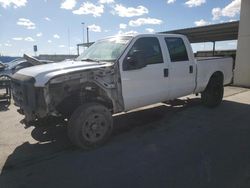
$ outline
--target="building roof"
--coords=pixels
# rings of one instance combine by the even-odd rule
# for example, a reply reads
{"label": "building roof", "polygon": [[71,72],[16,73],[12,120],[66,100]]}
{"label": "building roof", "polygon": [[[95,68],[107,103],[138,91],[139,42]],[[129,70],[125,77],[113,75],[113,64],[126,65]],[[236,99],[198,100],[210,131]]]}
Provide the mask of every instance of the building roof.
{"label": "building roof", "polygon": [[170,31],[160,32],[165,34],[169,33],[176,34],[181,34],[186,35],[191,43],[208,42],[222,41],[231,40],[237,40],[238,38],[239,21],[235,21],[233,22],[223,23],[210,25],[197,27],[183,29],[175,30]]}

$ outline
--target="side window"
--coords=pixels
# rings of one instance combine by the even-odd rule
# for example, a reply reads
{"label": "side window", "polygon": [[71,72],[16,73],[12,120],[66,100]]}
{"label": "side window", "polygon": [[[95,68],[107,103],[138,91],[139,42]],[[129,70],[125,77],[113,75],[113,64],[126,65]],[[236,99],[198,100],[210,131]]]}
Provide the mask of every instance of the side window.
{"label": "side window", "polygon": [[146,65],[151,64],[163,63],[163,61],[161,49],[158,39],[154,37],[147,37],[143,38],[140,38],[135,42],[133,46],[129,52],[129,55],[133,53],[135,51],[141,51],[145,61],[146,61]]}
{"label": "side window", "polygon": [[161,49],[160,44],[157,38],[155,37],[145,37],[143,38],[139,38],[134,44],[130,50],[127,56],[125,61],[123,63],[123,70],[130,70],[137,69],[147,66],[145,65],[154,64],[163,63],[163,59]]}
{"label": "side window", "polygon": [[182,39],[181,38],[171,37],[172,38],[168,37],[170,38],[165,38],[165,41],[167,45],[170,56],[171,61],[173,62],[184,61],[189,61],[187,52],[186,47]]}

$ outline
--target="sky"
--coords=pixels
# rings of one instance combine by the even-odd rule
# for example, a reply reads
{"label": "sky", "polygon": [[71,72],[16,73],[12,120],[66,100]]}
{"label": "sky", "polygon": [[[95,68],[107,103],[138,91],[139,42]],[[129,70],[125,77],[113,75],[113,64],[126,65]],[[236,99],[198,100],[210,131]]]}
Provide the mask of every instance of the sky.
{"label": "sky", "polygon": [[[86,28],[89,27],[89,36],[91,42],[105,37],[122,34],[145,33],[152,33],[171,30],[233,21],[239,20],[241,0],[87,0],[89,1],[81,0],[0,0],[0,55],[22,56],[23,52],[34,56],[33,45],[38,45],[38,54],[76,54],[76,44],[86,42]],[[236,49],[237,41],[217,42],[217,49]],[[208,43],[201,43],[193,45],[194,51],[201,50],[211,49],[212,44]]]}

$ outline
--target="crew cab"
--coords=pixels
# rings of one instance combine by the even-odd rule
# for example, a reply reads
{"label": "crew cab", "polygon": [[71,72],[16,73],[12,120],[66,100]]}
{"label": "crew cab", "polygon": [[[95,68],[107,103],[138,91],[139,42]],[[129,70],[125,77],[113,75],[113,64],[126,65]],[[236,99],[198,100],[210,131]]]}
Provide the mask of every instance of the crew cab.
{"label": "crew cab", "polygon": [[77,59],[45,65],[40,65],[33,67],[23,69],[14,74],[12,81],[13,93],[15,104],[20,108],[18,111],[25,116],[27,122],[33,121],[51,116],[61,116],[68,119],[68,134],[71,141],[76,145],[82,148],[90,148],[98,146],[104,143],[111,134],[113,127],[112,115],[121,112],[126,112],[130,110],[152,104],[171,100],[191,94],[196,94],[201,93],[201,100],[207,107],[214,107],[220,104],[223,98],[224,86],[232,81],[233,63],[232,58],[225,58],[215,57],[203,59],[195,59],[191,46],[187,38],[183,35],[171,34],[139,34],[131,36],[119,36],[109,37],[98,41],[88,48]]}

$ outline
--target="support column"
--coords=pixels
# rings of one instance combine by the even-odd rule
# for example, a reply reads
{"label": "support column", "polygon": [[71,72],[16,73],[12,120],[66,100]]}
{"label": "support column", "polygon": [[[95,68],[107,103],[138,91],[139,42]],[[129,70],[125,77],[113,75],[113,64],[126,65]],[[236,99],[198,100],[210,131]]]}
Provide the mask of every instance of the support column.
{"label": "support column", "polygon": [[215,54],[215,41],[213,41],[213,57]]}
{"label": "support column", "polygon": [[234,84],[239,86],[250,87],[250,26],[249,22],[250,18],[250,1],[248,0],[242,0],[241,3],[241,11],[239,28],[238,41],[235,69],[234,80]]}
{"label": "support column", "polygon": [[79,45],[77,45],[77,54],[79,57]]}

